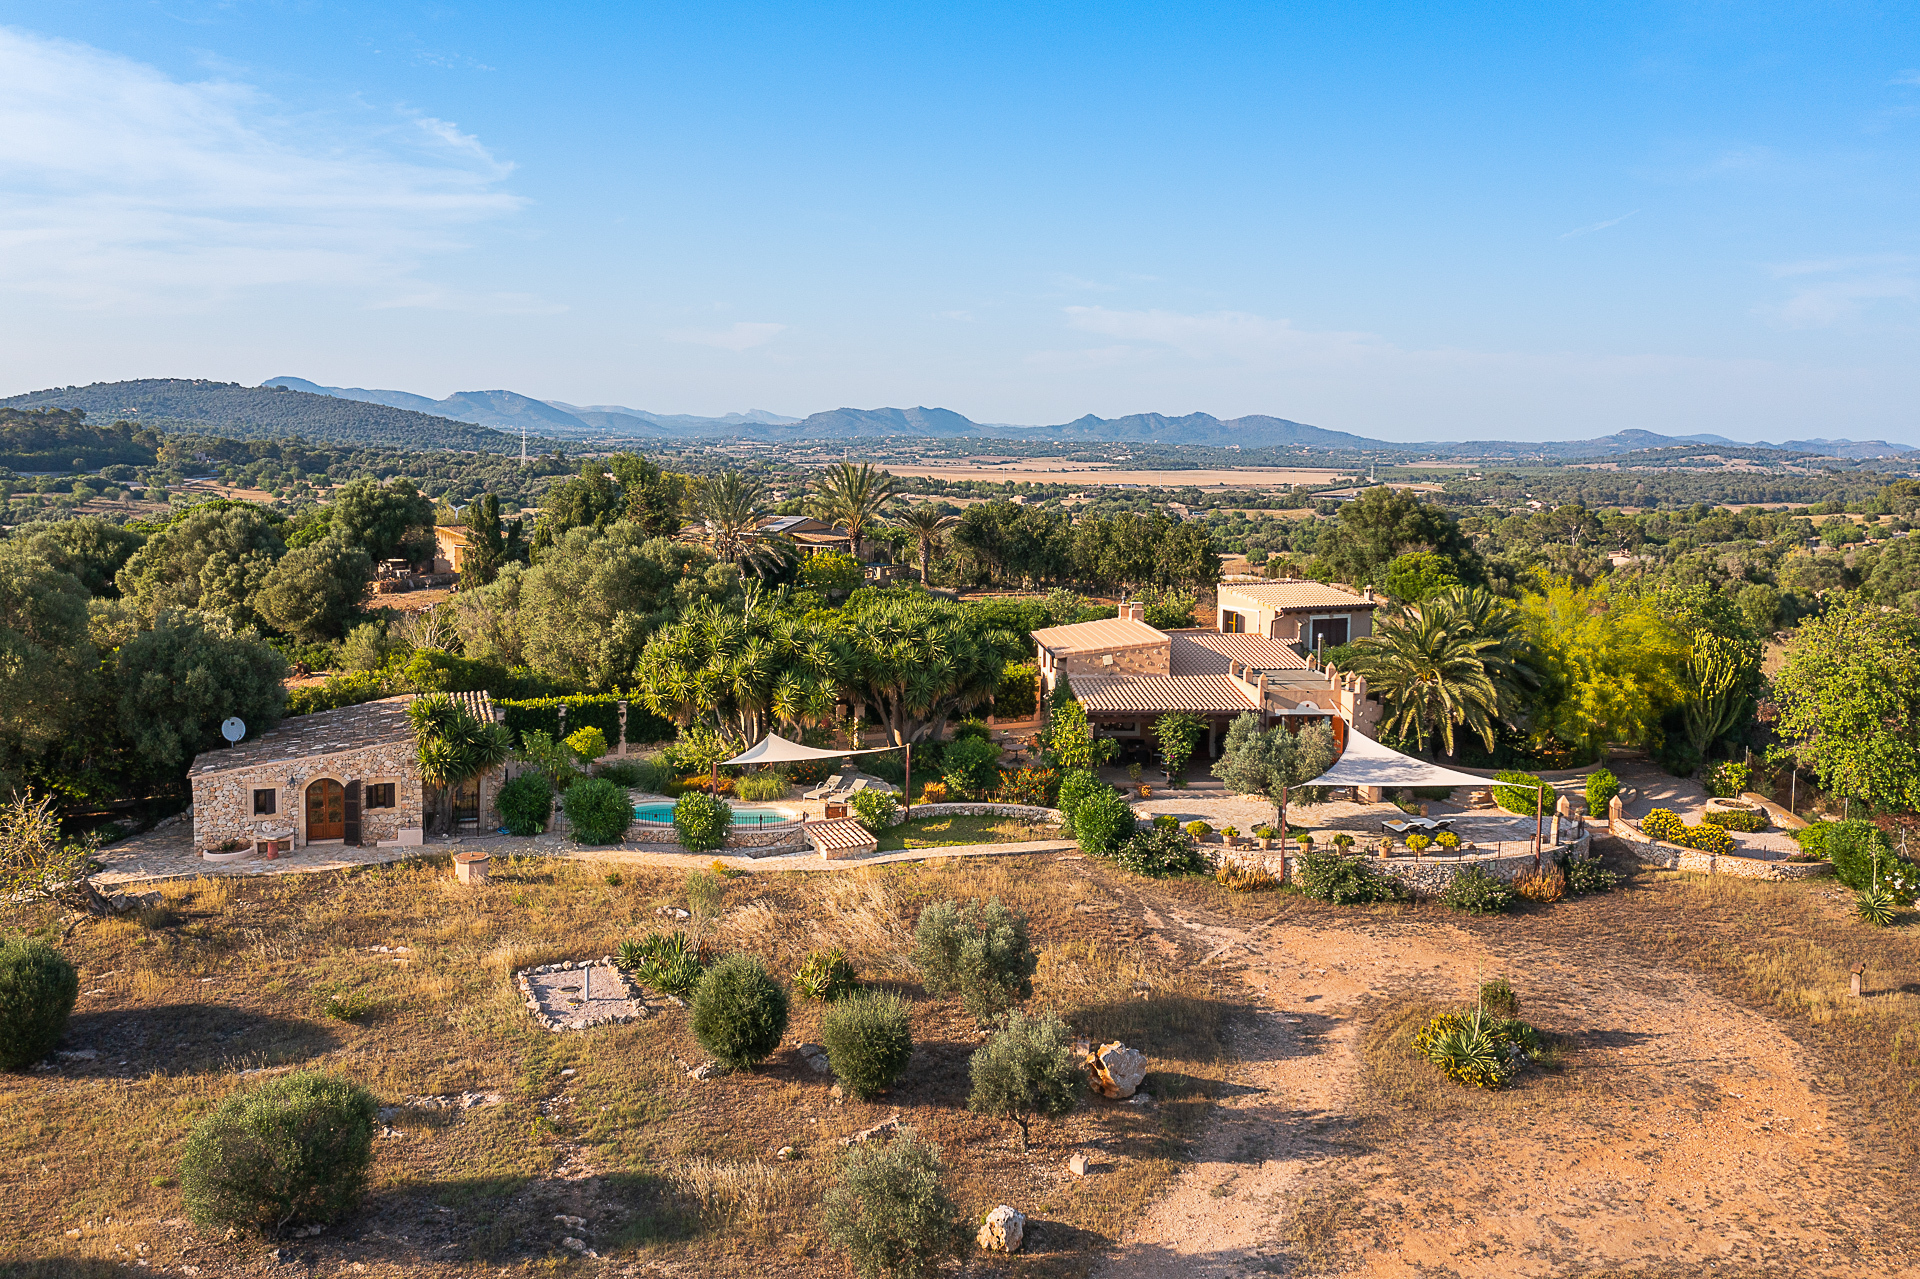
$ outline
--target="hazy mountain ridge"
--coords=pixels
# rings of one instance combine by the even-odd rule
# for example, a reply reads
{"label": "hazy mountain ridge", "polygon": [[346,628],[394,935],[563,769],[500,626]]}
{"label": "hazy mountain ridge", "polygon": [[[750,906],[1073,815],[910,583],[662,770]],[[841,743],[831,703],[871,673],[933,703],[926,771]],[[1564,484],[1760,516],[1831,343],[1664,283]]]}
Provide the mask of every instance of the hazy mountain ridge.
{"label": "hazy mountain ridge", "polygon": [[138,379],[40,390],[0,400],[0,406],[15,408],[55,407],[82,410],[90,421],[105,425],[121,419],[164,430],[204,430],[239,439],[299,436],[316,443],[506,452],[519,449],[519,438],[467,422],[387,404],[304,392],[195,379]]}
{"label": "hazy mountain ridge", "polygon": [[277,377],[258,387],[191,379],[147,379],[44,390],[0,400],[0,407],[74,407],[101,423],[126,418],[160,428],[208,429],[239,438],[298,434],[317,442],[517,451],[523,429],[530,447],[545,451],[550,440],[603,444],[624,440],[829,440],[873,438],[970,438],[1070,444],[1097,441],[1250,448],[1295,448],[1480,461],[1570,461],[1676,447],[1779,450],[1788,453],[1860,461],[1915,453],[1912,447],[1880,441],[1816,439],[1744,443],[1713,434],[1666,436],[1633,427],[1596,439],[1546,442],[1494,441],[1395,442],[1372,439],[1263,414],[1221,420],[1208,414],[1139,413],[1111,419],[1089,415],[1052,427],[983,424],[941,407],[836,408],[796,420],[759,410],[716,417],[659,414],[617,405],[577,406],[500,389],[458,392],[439,400],[395,390],[329,387],[294,377]]}

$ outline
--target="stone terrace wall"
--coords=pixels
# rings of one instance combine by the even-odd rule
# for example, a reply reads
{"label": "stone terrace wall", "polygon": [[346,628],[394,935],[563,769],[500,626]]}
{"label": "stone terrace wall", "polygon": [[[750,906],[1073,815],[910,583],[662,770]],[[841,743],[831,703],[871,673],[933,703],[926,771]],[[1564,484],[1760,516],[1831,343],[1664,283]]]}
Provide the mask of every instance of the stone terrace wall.
{"label": "stone terrace wall", "polygon": [[1705,874],[1723,874],[1737,877],[1776,881],[1799,881],[1829,875],[1833,869],[1829,862],[1793,862],[1736,855],[1717,855],[1675,845],[1646,836],[1637,826],[1624,817],[1612,816],[1608,824],[1608,833],[1625,844],[1632,856],[1643,864],[1665,869]]}
{"label": "stone terrace wall", "polygon": [[[1492,876],[1509,882],[1535,867],[1535,858],[1530,850],[1523,853],[1471,852],[1458,857],[1426,857],[1360,858],[1373,870],[1400,881],[1418,893],[1429,896],[1442,892],[1458,873],[1476,866]],[[1203,846],[1203,850],[1213,856],[1216,863],[1229,860],[1241,866],[1259,867],[1290,882],[1300,873],[1301,856],[1276,850]],[[1583,831],[1576,840],[1543,849],[1542,865],[1551,866],[1558,857],[1578,859],[1590,855],[1591,836]]]}

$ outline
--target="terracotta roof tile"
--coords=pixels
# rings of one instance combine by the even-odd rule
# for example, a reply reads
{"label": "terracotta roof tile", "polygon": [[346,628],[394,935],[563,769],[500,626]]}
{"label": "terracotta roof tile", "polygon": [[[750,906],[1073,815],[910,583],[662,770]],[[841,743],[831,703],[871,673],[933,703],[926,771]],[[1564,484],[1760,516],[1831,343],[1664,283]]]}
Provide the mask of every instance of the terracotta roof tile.
{"label": "terracotta roof tile", "polygon": [[1282,579],[1264,583],[1224,583],[1217,591],[1224,607],[1227,595],[1236,595],[1268,608],[1283,609],[1328,608],[1374,608],[1378,603],[1324,583],[1297,579]]}
{"label": "terracotta roof tile", "polygon": [[1168,635],[1138,620],[1118,617],[1041,629],[1031,633],[1038,645],[1051,649],[1079,653],[1137,648],[1169,642]]}
{"label": "terracotta roof tile", "polygon": [[1171,635],[1170,674],[1176,676],[1212,674],[1228,675],[1230,659],[1260,670],[1276,671],[1305,668],[1305,661],[1289,644],[1256,634],[1225,634],[1210,632],[1176,632]]}
{"label": "terracotta roof tile", "polygon": [[805,828],[807,836],[816,851],[823,853],[855,849],[876,849],[878,844],[877,838],[852,818],[827,820],[807,823]]}
{"label": "terracotta roof tile", "polygon": [[1071,690],[1088,712],[1150,712],[1183,711],[1234,713],[1258,709],[1232,678],[1223,674],[1129,677],[1069,675]]}

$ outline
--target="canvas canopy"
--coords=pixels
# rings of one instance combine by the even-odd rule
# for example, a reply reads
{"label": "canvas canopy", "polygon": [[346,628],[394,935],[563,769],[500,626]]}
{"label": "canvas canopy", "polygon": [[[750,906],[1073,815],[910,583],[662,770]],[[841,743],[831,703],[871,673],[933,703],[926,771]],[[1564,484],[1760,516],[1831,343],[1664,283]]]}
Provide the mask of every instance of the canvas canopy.
{"label": "canvas canopy", "polygon": [[1344,752],[1331,768],[1304,785],[1320,787],[1366,786],[1387,788],[1404,787],[1487,787],[1493,784],[1491,779],[1446,768],[1403,754],[1367,737],[1349,725]]}
{"label": "canvas canopy", "polygon": [[845,757],[858,754],[881,753],[901,749],[897,747],[872,748],[858,751],[848,750],[816,749],[784,738],[770,732],[764,739],[734,758],[722,761],[724,765],[764,764]]}

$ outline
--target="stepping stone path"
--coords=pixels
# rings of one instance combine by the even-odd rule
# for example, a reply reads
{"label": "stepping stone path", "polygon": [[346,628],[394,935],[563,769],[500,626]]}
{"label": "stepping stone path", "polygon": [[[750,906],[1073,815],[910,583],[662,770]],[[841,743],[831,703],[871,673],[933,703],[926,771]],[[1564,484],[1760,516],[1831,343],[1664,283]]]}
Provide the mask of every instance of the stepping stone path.
{"label": "stepping stone path", "polygon": [[595,1025],[630,1022],[646,1016],[650,1011],[639,991],[614,964],[610,955],[603,958],[537,966],[518,971],[514,980],[531,1015],[550,1031],[583,1030]]}

